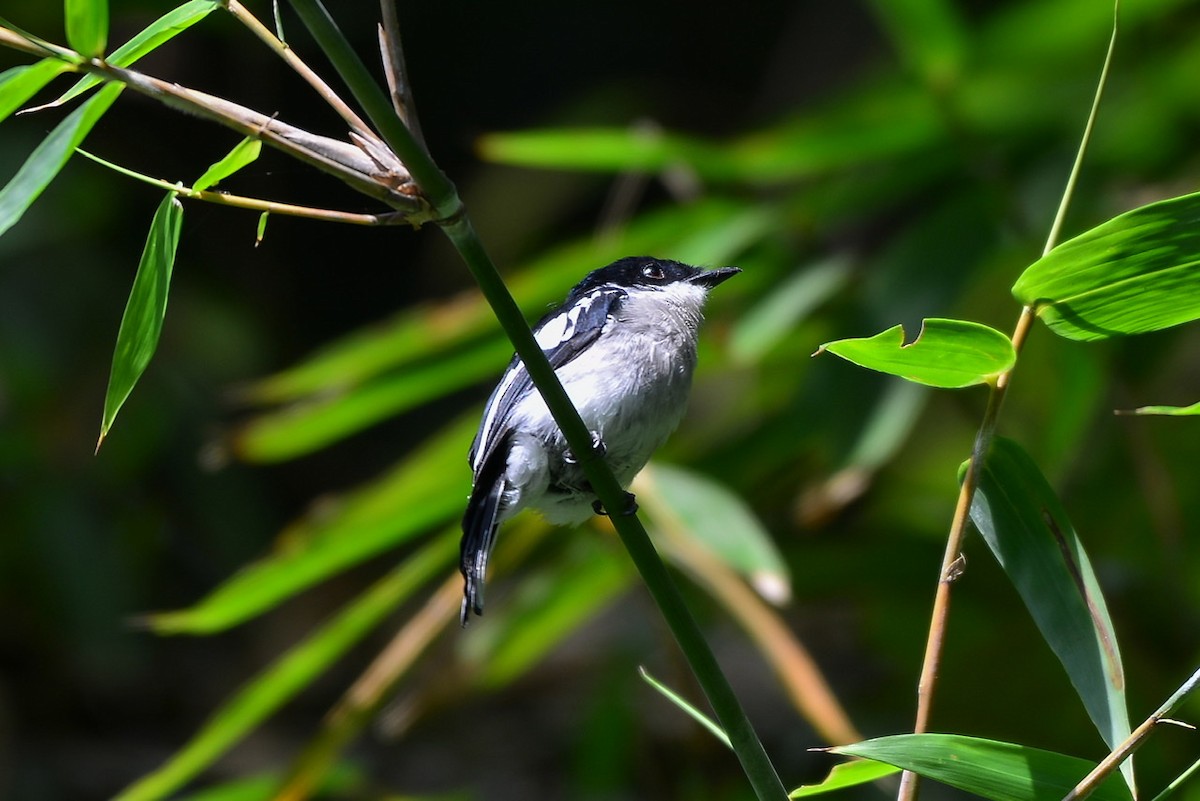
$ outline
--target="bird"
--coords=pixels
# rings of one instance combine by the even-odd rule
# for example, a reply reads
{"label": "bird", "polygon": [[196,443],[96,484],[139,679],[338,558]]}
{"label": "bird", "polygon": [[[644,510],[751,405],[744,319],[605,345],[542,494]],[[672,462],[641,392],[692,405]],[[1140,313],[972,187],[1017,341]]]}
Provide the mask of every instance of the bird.
{"label": "bird", "polygon": [[[690,393],[703,308],[711,290],[742,270],[734,266],[707,270],[671,260],[640,256],[622,258],[587,274],[569,293],[564,302],[534,325],[533,334],[592,436],[592,448],[603,457],[624,490],[682,420]],[[487,403],[467,458],[473,473],[472,488],[462,520],[460,569],[465,583],[459,621],[466,628],[472,613],[482,616],[487,565],[499,526],[524,508],[534,508],[556,525],[578,525],[594,514],[606,514],[583,472],[578,454],[573,454],[519,356],[515,354]],[[635,497],[627,492],[623,514],[636,510]]]}

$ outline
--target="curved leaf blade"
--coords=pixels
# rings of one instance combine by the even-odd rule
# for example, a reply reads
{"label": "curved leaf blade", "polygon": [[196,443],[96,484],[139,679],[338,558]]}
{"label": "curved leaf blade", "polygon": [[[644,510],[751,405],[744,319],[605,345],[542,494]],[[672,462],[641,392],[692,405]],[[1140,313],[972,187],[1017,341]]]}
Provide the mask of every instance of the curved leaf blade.
{"label": "curved leaf blade", "polygon": [[107,0],[65,0],[65,20],[67,40],[71,47],[84,56],[97,57],[103,55],[107,42],[109,17]]}
{"label": "curved leaf blade", "polygon": [[69,64],[60,60],[47,58],[33,64],[18,66],[0,73],[0,120],[3,120],[19,108],[54,78],[66,70]]}
{"label": "curved leaf blade", "polygon": [[[972,521],[1016,587],[1043,636],[1061,662],[1094,724],[1109,747],[1117,747],[1131,732],[1126,705],[1124,673],[1114,628],[1092,566],[1059,500],[1030,457],[1014,441],[996,437],[985,463],[971,507]],[[1133,764],[1129,759],[1121,766],[1127,781],[1133,788]]]}
{"label": "curved leaf blade", "polygon": [[875,781],[901,771],[898,767],[882,762],[870,760],[856,760],[851,762],[837,764],[830,772],[826,779],[818,784],[801,786],[789,793],[789,798],[795,799],[818,795]]}
{"label": "curved leaf blade", "polygon": [[998,376],[1013,366],[1016,357],[1010,338],[999,331],[978,323],[951,319],[929,318],[923,321],[922,330],[915,341],[906,345],[904,327],[898,325],[872,337],[840,340],[821,345],[814,355],[827,351],[865,368],[901,377],[916,383],[942,388],[958,388],[994,382]]}
{"label": "curved leaf blade", "polygon": [[157,347],[166,311],[169,289],[182,221],[183,207],[174,193],[168,193],[156,211],[120,325],[107,388],[97,451],[105,439],[119,411],[148,365]]}
{"label": "curved leaf blade", "polygon": [[60,122],[32,153],[8,184],[0,192],[0,236],[14,225],[64,166],[74,151],[115,100],[123,87],[118,84],[110,84]]}
{"label": "curved leaf blade", "polygon": [[1070,339],[1087,341],[1160,330],[1200,318],[1200,192],[1150,204],[1118,216],[1060,245],[1026,269],[1012,288],[1013,295],[1025,305],[1033,306],[1042,320],[1057,334]]}
{"label": "curved leaf blade", "polygon": [[[219,0],[191,0],[163,15],[107,56],[105,60],[111,66],[128,67],[223,5]],[[90,74],[81,78],[64,93],[45,107],[53,107],[63,104],[102,82],[101,78]]]}
{"label": "curved leaf blade", "polygon": [[[958,735],[938,734],[909,734],[881,737],[850,745],[831,748],[830,752],[880,761],[994,801],[1059,801],[1094,767],[1095,763],[1054,752],[1008,743]],[[1132,801],[1133,797],[1126,786],[1113,776],[1101,784],[1091,797],[1097,801]]]}
{"label": "curved leaf blade", "polygon": [[262,145],[261,141],[252,137],[246,137],[233,147],[228,154],[208,168],[193,185],[193,191],[202,191],[208,189],[256,160],[260,155]]}

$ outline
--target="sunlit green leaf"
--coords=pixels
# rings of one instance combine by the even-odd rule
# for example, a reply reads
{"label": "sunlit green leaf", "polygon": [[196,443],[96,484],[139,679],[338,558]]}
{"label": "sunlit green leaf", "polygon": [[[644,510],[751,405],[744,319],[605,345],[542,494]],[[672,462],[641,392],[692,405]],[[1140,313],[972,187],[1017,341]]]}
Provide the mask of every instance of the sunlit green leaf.
{"label": "sunlit green leaf", "polygon": [[1129,412],[1122,412],[1127,414],[1142,415],[1188,416],[1200,415],[1200,402],[1187,406],[1181,407],[1162,405],[1155,405],[1140,407]]}
{"label": "sunlit green leaf", "polygon": [[[1125,699],[1125,680],[1116,634],[1091,564],[1059,500],[1030,457],[1013,441],[997,437],[988,455],[971,508],[972,520],[1018,590],[1042,634],[1059,659],[1105,742],[1112,748],[1128,737],[1130,729]],[[1127,760],[1122,767],[1132,788],[1132,760]]]}
{"label": "sunlit green leaf", "polygon": [[[876,738],[855,744],[828,749],[834,753],[881,761],[994,801],[1059,801],[1085,776],[1095,767],[1095,763],[1049,751],[1002,742],[964,736],[940,734],[911,734]],[[1109,777],[1090,797],[1096,801],[1133,801],[1128,788],[1115,777]]]}
{"label": "sunlit green leaf", "polygon": [[[107,56],[104,61],[112,66],[128,67],[143,57],[222,6],[221,0],[190,0],[163,15]],[[89,74],[81,78],[64,93],[47,106],[51,107],[60,105],[85,92],[102,81],[99,77]]]}
{"label": "sunlit green leaf", "polygon": [[823,782],[818,784],[801,786],[789,794],[789,798],[801,798],[830,792],[871,782],[899,772],[900,768],[885,763],[869,760],[857,760],[836,765]]}
{"label": "sunlit green leaf", "polygon": [[256,160],[261,152],[262,144],[260,140],[252,137],[246,137],[233,147],[228,154],[217,162],[210,166],[192,186],[193,191],[203,191],[213,186]]}
{"label": "sunlit green leaf", "polygon": [[6,186],[0,192],[0,236],[15,224],[60,171],[77,147],[112,104],[122,89],[120,85],[111,83],[58,124],[33,152]]}
{"label": "sunlit green leaf", "polygon": [[1035,308],[1040,318],[1057,334],[1075,340],[1089,340],[1154,331],[1200,318],[1200,193],[1165,200],[1127,212],[1060,245],[1025,270],[1012,289],[1016,299]]}
{"label": "sunlit green leaf", "polygon": [[148,801],[168,796],[208,767],[283,705],[307,687],[349,649],[383,621],[396,607],[431,579],[448,568],[457,552],[457,530],[442,535],[410,557],[341,610],[330,620],[288,651],[247,683],[219,707],[195,735],[161,766],[129,787],[117,798],[121,801]]}
{"label": "sunlit green leaf", "polygon": [[273,607],[310,586],[401,543],[461,513],[468,493],[470,474],[464,456],[478,423],[473,415],[445,429],[377,480],[342,496],[323,499],[310,513],[284,529],[273,553],[239,571],[194,606],[181,610],[148,616],[145,622],[163,634],[206,634],[233,627]]}
{"label": "sunlit green leaf", "polygon": [[653,516],[668,515],[680,525],[674,527],[694,545],[705,549],[746,578],[763,597],[776,604],[783,604],[790,598],[792,577],[771,536],[743,500],[722,484],[685,469],[656,462],[644,469],[635,488]]}
{"label": "sunlit green leaf", "polygon": [[958,388],[992,382],[1015,363],[1015,354],[1010,339],[1002,333],[982,324],[958,320],[930,318],[924,321],[921,332],[915,341],[906,345],[903,326],[898,325],[870,338],[846,339],[820,345],[817,353],[828,351],[862,367],[901,377],[917,383],[944,388]]}
{"label": "sunlit green leaf", "polygon": [[156,211],[119,328],[105,401],[97,449],[106,437],[117,414],[148,365],[157,347],[166,311],[171,277],[182,224],[183,208],[174,193],[168,193]]}
{"label": "sunlit green leaf", "polygon": [[47,58],[33,64],[14,67],[0,74],[0,120],[7,118],[54,78],[67,68],[68,64],[60,60]]}
{"label": "sunlit green leaf", "polygon": [[71,47],[82,55],[90,57],[97,57],[103,55],[107,42],[109,17],[107,0],[65,0],[65,20],[67,40]]}
{"label": "sunlit green leaf", "polygon": [[260,214],[256,230],[255,247],[261,244],[265,237],[265,232],[269,216],[269,212],[265,211]]}
{"label": "sunlit green leaf", "polygon": [[673,690],[652,676],[644,667],[640,667],[639,672],[642,678],[651,686],[690,717],[691,717],[728,747],[733,748],[728,736],[718,724]]}

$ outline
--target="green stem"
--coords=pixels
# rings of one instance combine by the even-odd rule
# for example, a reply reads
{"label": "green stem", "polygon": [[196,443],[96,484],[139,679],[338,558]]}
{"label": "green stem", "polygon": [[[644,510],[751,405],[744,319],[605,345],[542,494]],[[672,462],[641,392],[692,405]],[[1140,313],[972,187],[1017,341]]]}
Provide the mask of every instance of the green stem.
{"label": "green stem", "polygon": [[[602,458],[594,450],[590,435],[473,228],[454,187],[398,117],[386,95],[371,76],[319,0],[289,0],[383,138],[403,162],[433,208],[436,221],[467,265],[575,454],[590,454],[581,460],[586,476],[606,509],[623,509],[626,495]],[[784,799],[788,795],[738,700],[637,516],[615,514],[610,519],[668,624],[730,740],[758,799]]]}

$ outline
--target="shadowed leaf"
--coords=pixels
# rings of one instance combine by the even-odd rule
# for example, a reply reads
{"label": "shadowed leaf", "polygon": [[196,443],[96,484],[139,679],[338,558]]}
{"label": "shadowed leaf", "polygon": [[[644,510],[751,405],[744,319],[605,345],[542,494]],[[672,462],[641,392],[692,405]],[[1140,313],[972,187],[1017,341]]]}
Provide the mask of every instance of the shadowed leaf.
{"label": "shadowed leaf", "polygon": [[70,46],[84,56],[97,57],[103,55],[107,42],[109,18],[107,0],[65,0],[65,22],[67,39]]}
{"label": "shadowed leaf", "polygon": [[44,59],[33,64],[15,67],[0,73],[0,121],[6,118],[70,65],[57,59]]}

